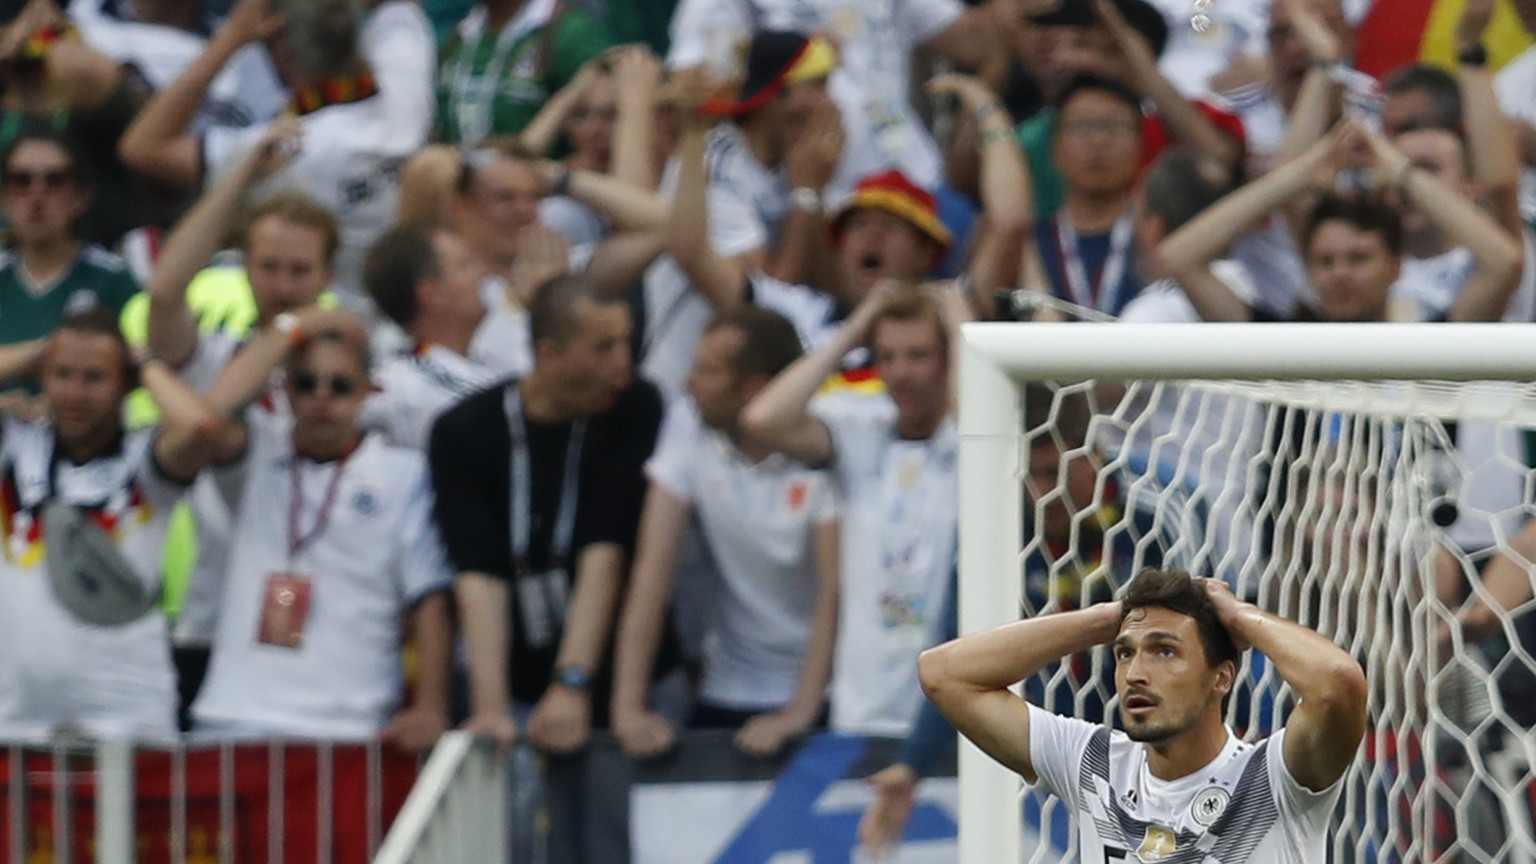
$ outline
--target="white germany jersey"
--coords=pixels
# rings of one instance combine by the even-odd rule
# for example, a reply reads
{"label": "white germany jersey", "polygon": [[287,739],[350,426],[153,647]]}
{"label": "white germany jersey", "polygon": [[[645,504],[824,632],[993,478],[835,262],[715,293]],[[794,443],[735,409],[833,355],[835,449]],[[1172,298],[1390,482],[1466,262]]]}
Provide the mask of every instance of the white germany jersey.
{"label": "white germany jersey", "polygon": [[[452,577],[431,514],[433,503],[422,453],[389,446],[376,436],[367,436],[346,462],[317,463],[294,457],[289,420],[251,411],[248,415],[250,439],[235,516],[235,534],[226,589],[207,680],[193,710],[197,719],[223,728],[240,727],[265,733],[321,737],[360,737],[378,733],[400,698],[402,679],[400,653],[403,614],[417,599],[448,586]],[[268,575],[287,571],[309,577],[312,601],[299,649],[260,644],[257,637]],[[290,561],[287,546],[295,469],[302,500],[295,519],[303,532],[315,527],[327,489],[337,470],[343,470],[323,531]]]}
{"label": "white germany jersey", "polygon": [[[902,738],[910,732],[923,698],[917,675],[917,654],[937,643],[946,629],[942,615],[955,561],[958,510],[957,427],[951,415],[928,440],[904,440],[896,433],[894,409],[880,413],[860,404],[816,405],[832,437],[835,456],[830,470],[842,503],[838,636],[831,689],[831,724],[834,731]],[[891,406],[888,397],[869,401]]]}
{"label": "white germany jersey", "polygon": [[1343,781],[1318,794],[1304,788],[1291,775],[1283,760],[1284,730],[1257,744],[1244,743],[1230,733],[1222,751],[1209,765],[1177,781],[1160,781],[1147,768],[1146,747],[1118,731],[1030,706],[1030,754],[1041,787],[1066,803],[1076,823],[1080,860],[1088,864],[1133,864],[1140,861],[1173,864],[1314,864],[1327,860],[1327,827]]}
{"label": "white germany jersey", "polygon": [[755,465],[742,456],[725,435],[704,426],[691,399],[683,398],[670,405],[655,453],[646,465],[649,480],[694,507],[723,582],[714,624],[706,638],[701,697],[710,704],[741,710],[775,709],[787,705],[796,693],[811,631],[819,580],[815,559],[815,528],[836,518],[833,494],[825,472],[810,470],[776,453]]}
{"label": "white germany jersey", "polygon": [[[107,627],[82,623],[58,604],[48,583],[43,528],[36,509],[47,494],[54,433],[50,425],[4,420],[0,452],[0,668],[0,738],[37,738],[66,723],[95,735],[168,735],[174,732],[175,693],[166,621],[157,609],[123,626]],[[60,499],[86,509],[95,523],[115,539],[119,551],[148,587],[158,587],[160,561],[169,514],[185,488],[162,477],[152,463],[153,429],[144,429],[124,437],[121,451],[77,466],[60,457],[54,486]]]}
{"label": "white germany jersey", "polygon": [[410,354],[389,358],[373,375],[376,391],[365,403],[360,420],[364,427],[380,430],[392,445],[419,450],[426,450],[433,422],[440,414],[471,393],[511,374],[506,375],[440,345],[423,344]]}
{"label": "white germany jersey", "polygon": [[[354,298],[362,296],[360,277],[362,260],[370,244],[395,221],[399,190],[399,171],[405,160],[424,146],[433,119],[435,50],[429,23],[417,3],[389,0],[371,11],[365,23],[361,45],[377,81],[378,94],[356,102],[328,105],[303,116],[303,148],[292,164],[263,184],[262,193],[287,188],[306,193],[333,213],[341,225],[342,244],[336,259],[336,282]],[[241,161],[267,130],[264,126],[211,129],[203,140],[208,185]]]}

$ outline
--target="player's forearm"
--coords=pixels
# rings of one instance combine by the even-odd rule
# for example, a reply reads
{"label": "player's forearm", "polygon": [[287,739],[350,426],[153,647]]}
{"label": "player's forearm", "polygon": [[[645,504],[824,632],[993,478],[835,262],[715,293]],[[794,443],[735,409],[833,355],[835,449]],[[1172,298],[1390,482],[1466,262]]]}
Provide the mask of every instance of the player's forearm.
{"label": "player's forearm", "polygon": [[1271,212],[1306,189],[1309,165],[1305,159],[1288,161],[1262,178],[1227,195],[1168,237],[1159,245],[1157,253],[1167,268],[1175,273],[1206,267],[1226,250],[1238,236]]}
{"label": "player's forearm", "polygon": [[952,691],[974,692],[1004,690],[1064,657],[1110,642],[1118,633],[1121,622],[1121,607],[1117,601],[1073,611],[1036,617],[956,639],[923,652],[919,659],[919,673],[925,691],[943,710],[946,700],[940,695]]}
{"label": "player's forearm", "polygon": [[744,408],[741,415],[741,424],[748,438],[774,448],[808,421],[810,403],[823,384],[837,369],[842,357],[856,345],[855,330],[862,332],[862,328],[855,328],[852,321],[845,323],[828,341],[809,354],[803,355],[773,379]]}
{"label": "player's forearm", "polygon": [[576,105],[581,94],[577,87],[583,80],[579,77],[548,99],[518,137],[518,141],[529,154],[539,157],[547,156],[559,134],[561,127]]}
{"label": "player's forearm", "polygon": [[613,132],[609,173],[616,179],[641,189],[655,190],[658,184],[652,129],[655,107],[655,94],[653,90],[631,93],[621,90]]}
{"label": "player's forearm", "polygon": [[1249,643],[1268,658],[1281,678],[1299,695],[1302,702],[1344,708],[1357,699],[1363,711],[1364,697],[1364,677],[1358,662],[1333,642],[1309,628],[1266,612],[1251,604],[1243,603],[1223,623],[1238,641]]}
{"label": "player's forearm", "polygon": [[653,230],[663,228],[670,214],[668,204],[652,191],[631,185],[614,177],[591,171],[578,170],[571,173],[569,190],[571,197],[596,209],[620,230]]}
{"label": "player's forearm", "polygon": [[1179,92],[1154,64],[1150,69],[1137,73],[1143,93],[1154,103],[1161,118],[1174,139],[1185,146],[1230,166],[1238,162],[1240,152],[1236,143],[1219,129],[1209,118]]}
{"label": "player's forearm", "polygon": [[37,339],[29,341],[0,346],[0,380],[8,380],[36,373],[48,346],[48,339]]}
{"label": "player's forearm", "polygon": [[721,256],[711,245],[708,227],[709,215],[705,158],[706,141],[704,128],[691,128],[685,131],[679,149],[678,181],[666,230],[667,251],[688,277],[691,284],[717,311],[727,311],[739,305],[743,300],[745,277],[740,265]]}
{"label": "player's forearm", "polygon": [[285,333],[273,328],[267,328],[254,338],[238,353],[217,379],[207,395],[207,402],[220,417],[229,420],[238,419],[242,412],[263,393],[271,379],[272,372],[286,357],[296,337],[294,333]]}
{"label": "player's forearm", "polygon": [[1289,124],[1277,159],[1283,163],[1299,158],[1311,147],[1324,137],[1334,115],[1338,85],[1334,82],[1325,66],[1314,65],[1305,77],[1289,116]]}
{"label": "player's forearm", "polygon": [[509,589],[506,582],[483,573],[465,572],[459,574],[455,582],[455,592],[460,622],[467,654],[472,714],[506,713],[510,706],[507,671],[509,643]]}

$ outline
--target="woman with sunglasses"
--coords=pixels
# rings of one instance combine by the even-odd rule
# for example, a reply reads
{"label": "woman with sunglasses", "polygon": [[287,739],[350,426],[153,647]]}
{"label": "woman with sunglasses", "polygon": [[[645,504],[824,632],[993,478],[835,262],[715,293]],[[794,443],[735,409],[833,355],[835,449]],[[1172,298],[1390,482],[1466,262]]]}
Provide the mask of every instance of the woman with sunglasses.
{"label": "woman with sunglasses", "polygon": [[[393,447],[358,426],[358,412],[368,394],[368,335],[362,324],[347,312],[312,309],[280,315],[235,358],[207,396],[212,408],[229,422],[216,447],[224,490],[234,516],[234,540],[208,677],[192,710],[196,730],[221,738],[266,737],[350,738],[383,735],[410,751],[429,747],[446,727],[449,638],[447,594],[451,578],[432,519],[425,457],[416,451]],[[403,614],[408,612],[422,663],[412,704],[401,710]],[[261,396],[280,364],[292,415],[246,409]]]}
{"label": "woman with sunglasses", "polygon": [[121,259],[100,247],[82,242],[77,226],[93,199],[90,185],[84,180],[76,153],[63,138],[51,131],[24,132],[5,153],[0,168],[0,208],[11,230],[13,245],[0,255],[0,345],[47,337],[67,314],[100,305],[116,313],[139,288]]}

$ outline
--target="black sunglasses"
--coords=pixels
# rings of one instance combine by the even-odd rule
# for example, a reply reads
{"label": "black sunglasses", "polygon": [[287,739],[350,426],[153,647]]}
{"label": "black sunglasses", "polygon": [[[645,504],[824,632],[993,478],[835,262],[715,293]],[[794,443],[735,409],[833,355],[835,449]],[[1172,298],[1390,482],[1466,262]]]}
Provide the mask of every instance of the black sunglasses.
{"label": "black sunglasses", "polygon": [[39,185],[49,190],[57,190],[63,188],[73,180],[73,175],[68,171],[62,169],[37,172],[22,170],[14,170],[5,172],[1,181],[6,188],[24,189]]}
{"label": "black sunglasses", "polygon": [[327,376],[321,376],[308,372],[299,372],[292,377],[292,386],[295,392],[301,395],[313,395],[318,391],[322,381],[328,385],[329,392],[333,395],[339,397],[345,397],[351,395],[358,389],[358,385],[351,377],[341,374],[335,374]]}

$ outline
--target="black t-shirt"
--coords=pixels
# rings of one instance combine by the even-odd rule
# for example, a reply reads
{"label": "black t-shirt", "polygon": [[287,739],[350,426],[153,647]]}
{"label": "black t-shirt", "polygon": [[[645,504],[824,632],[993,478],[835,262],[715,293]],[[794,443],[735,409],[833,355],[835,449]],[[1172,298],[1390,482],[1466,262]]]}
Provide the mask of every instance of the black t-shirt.
{"label": "black t-shirt", "polygon": [[[472,395],[442,415],[433,426],[429,451],[437,521],[451,562],[459,572],[474,571],[510,581],[513,575],[511,544],[511,441],[504,400],[508,383]],[[646,486],[643,468],[655,445],[662,414],[661,397],[650,383],[638,380],[623,392],[612,409],[589,419],[582,448],[576,516],[567,571],[574,587],[574,564],[583,548],[596,543],[616,543],[628,552],[634,547]],[[572,425],[530,422],[526,424],[532,478],[529,565],[536,574],[554,565],[550,554]],[[508,674],[514,701],[535,703],[548,685],[559,644],[558,635],[548,646],[536,649],[529,645],[519,618],[518,591],[509,591],[512,640]],[[594,714],[606,708],[605,686],[594,689]]]}

